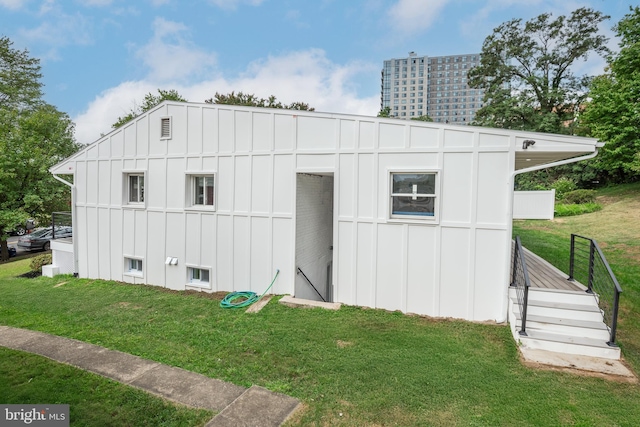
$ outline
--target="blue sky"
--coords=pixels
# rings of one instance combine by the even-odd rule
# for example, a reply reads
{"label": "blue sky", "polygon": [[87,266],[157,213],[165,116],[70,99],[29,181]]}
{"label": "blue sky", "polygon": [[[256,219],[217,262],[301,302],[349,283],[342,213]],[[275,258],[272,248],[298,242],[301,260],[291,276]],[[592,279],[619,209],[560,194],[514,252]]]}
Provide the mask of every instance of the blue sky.
{"label": "blue sky", "polygon": [[[219,92],[242,91],[266,97],[272,94],[283,102],[304,101],[320,111],[375,115],[379,109],[380,73],[383,59],[407,56],[409,51],[432,56],[480,52],[483,40],[501,23],[514,18],[529,19],[541,13],[566,14],[579,7],[588,6],[612,16],[600,31],[612,37],[611,27],[638,2],[625,0],[213,0],[0,0],[0,35],[10,37],[16,48],[25,49],[41,60],[46,100],[69,114],[76,123],[76,139],[87,144],[110,130],[110,124],[129,110],[149,92],[155,92],[157,88],[177,90],[190,101],[201,102]],[[597,74],[602,72],[604,60],[594,57],[576,67],[578,74]],[[610,47],[615,50],[618,42],[612,38]]]}

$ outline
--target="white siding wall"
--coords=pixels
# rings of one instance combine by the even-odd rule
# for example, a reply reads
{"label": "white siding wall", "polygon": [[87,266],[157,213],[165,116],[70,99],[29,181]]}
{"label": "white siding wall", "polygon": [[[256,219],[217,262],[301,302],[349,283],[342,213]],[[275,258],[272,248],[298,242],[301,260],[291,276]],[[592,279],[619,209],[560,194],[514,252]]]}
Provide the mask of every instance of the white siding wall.
{"label": "white siding wall", "polygon": [[[333,264],[334,301],[437,316],[476,320],[503,319],[506,312],[506,294],[510,224],[510,173],[514,167],[514,138],[483,133],[479,129],[453,128],[421,123],[403,123],[365,118],[204,105],[165,104],[99,140],[75,159],[79,275],[186,289],[188,266],[211,269],[211,291],[251,290],[262,293],[278,268],[281,272],[272,292],[294,294],[296,239],[296,172],[323,171],[334,175]],[[389,220],[389,171],[437,171],[440,184],[438,222]],[[216,211],[186,209],[187,172],[216,172]],[[137,209],[124,205],[124,173],[134,171],[146,173],[145,206]],[[124,257],[142,258],[145,275],[138,277],[125,274]],[[160,139],[160,117],[172,117],[172,139]],[[166,256],[178,258],[178,265],[165,265]]]}

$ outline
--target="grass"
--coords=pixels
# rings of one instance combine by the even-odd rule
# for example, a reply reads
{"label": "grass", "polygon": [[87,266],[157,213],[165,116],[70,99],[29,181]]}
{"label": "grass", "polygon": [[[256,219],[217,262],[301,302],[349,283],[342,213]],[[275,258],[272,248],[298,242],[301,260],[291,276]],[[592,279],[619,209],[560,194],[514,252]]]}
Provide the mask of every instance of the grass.
{"label": "grass", "polygon": [[[158,288],[68,277],[26,279],[13,277],[27,268],[23,265],[9,273],[0,265],[0,324],[32,329],[86,341],[245,386],[256,384],[297,397],[303,401],[305,407],[288,425],[406,426],[589,425],[638,425],[640,421],[640,386],[567,373],[531,369],[520,364],[516,347],[507,326],[433,319],[380,310],[344,307],[338,311],[287,308],[273,300],[257,314],[221,309],[216,295],[169,291]],[[21,354],[26,366],[39,362]],[[100,398],[87,397],[93,404],[102,405]]]}
{"label": "grass", "polygon": [[598,211],[602,209],[601,205],[597,203],[570,204],[569,204],[558,203],[554,207],[554,213],[555,217],[560,217],[580,215],[587,213],[590,213]]}
{"label": "grass", "polygon": [[524,246],[546,259],[567,274],[569,270],[570,236],[573,233],[593,238],[598,242],[623,289],[621,297],[621,310],[619,317],[617,340],[623,351],[624,356],[637,372],[640,370],[640,194],[640,183],[606,188],[598,191],[597,202],[603,206],[603,210],[582,215],[556,219],[552,221],[514,221],[514,235],[519,235]]}
{"label": "grass", "polygon": [[69,404],[71,425],[79,426],[184,426],[203,425],[214,416],[210,411],[195,410],[175,405],[141,391],[42,357],[0,347],[0,401],[4,404]]}

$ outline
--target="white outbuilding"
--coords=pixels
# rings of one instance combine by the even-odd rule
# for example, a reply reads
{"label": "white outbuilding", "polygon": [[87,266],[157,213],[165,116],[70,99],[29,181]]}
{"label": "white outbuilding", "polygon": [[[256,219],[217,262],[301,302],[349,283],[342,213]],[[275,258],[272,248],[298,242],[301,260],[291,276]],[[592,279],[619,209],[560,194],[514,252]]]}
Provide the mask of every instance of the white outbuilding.
{"label": "white outbuilding", "polygon": [[600,144],[589,138],[338,114],[193,103],[165,102],[101,138],[52,168],[51,172],[72,187],[73,234],[73,272],[83,277],[156,285],[178,290],[196,289],[208,292],[248,290],[262,293],[279,269],[272,293],[441,317],[504,321],[507,315],[515,174],[594,157]]}

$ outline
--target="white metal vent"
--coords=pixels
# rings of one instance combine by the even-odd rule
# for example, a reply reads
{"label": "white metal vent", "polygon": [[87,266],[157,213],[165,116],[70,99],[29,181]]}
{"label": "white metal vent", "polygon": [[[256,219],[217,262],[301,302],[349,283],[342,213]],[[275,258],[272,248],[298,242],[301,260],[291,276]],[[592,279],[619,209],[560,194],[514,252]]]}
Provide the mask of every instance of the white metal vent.
{"label": "white metal vent", "polygon": [[161,138],[171,138],[171,118],[169,117],[165,117],[161,118]]}

